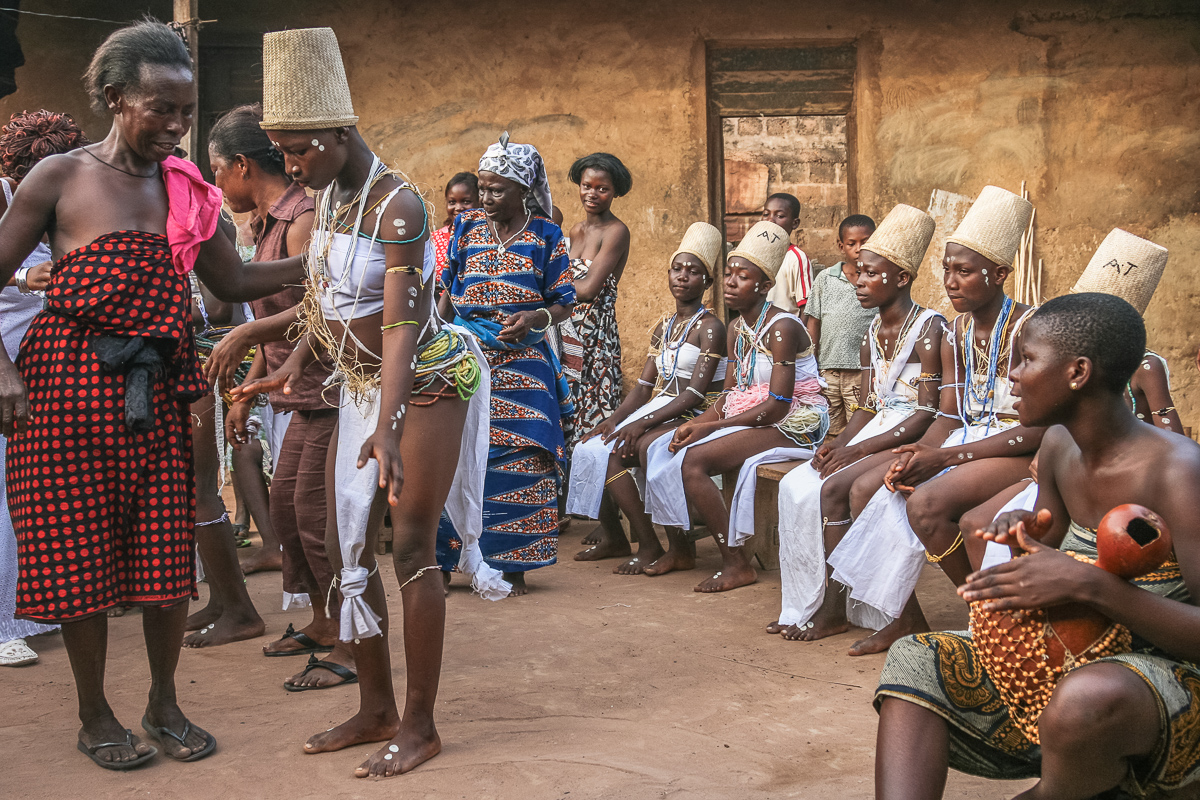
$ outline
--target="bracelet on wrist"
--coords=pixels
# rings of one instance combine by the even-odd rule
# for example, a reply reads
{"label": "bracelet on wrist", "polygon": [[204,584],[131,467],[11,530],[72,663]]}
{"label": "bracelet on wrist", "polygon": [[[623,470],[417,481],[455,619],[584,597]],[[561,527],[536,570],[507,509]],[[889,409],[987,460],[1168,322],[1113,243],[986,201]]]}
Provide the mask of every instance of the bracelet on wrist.
{"label": "bracelet on wrist", "polygon": [[23,294],[30,294],[32,291],[28,284],[28,274],[30,269],[26,267],[21,267],[15,272],[14,279],[18,289]]}
{"label": "bracelet on wrist", "polygon": [[531,328],[532,331],[538,333],[545,333],[553,324],[553,316],[549,309],[549,308],[544,307],[538,310],[546,312],[547,322],[545,326],[541,328]]}

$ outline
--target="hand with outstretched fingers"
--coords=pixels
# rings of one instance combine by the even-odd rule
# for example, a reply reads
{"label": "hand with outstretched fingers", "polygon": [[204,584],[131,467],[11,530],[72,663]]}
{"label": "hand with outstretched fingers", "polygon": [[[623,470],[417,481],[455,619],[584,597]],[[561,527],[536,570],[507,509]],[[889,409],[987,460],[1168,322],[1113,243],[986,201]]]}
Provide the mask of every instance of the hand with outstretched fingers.
{"label": "hand with outstretched fingers", "polygon": [[[1038,542],[1027,530],[1023,519],[1010,527],[1016,544],[1025,554],[1002,564],[970,574],[963,585],[958,588],[959,595],[968,602],[984,601],[984,611],[1035,610],[1077,601],[1087,595],[1087,587],[1107,573],[1094,565],[1079,561],[1067,554]],[[1051,513],[1043,508],[1037,518],[1044,516],[1048,527]]]}
{"label": "hand with outstretched fingers", "polygon": [[229,389],[229,394],[234,401],[251,399],[260,394],[273,392],[282,390],[283,394],[291,394],[294,386],[300,378],[300,370],[292,368],[289,362],[285,362],[277,371],[258,379],[249,381]]}
{"label": "hand with outstretched fingers", "polygon": [[377,431],[365,441],[361,449],[357,464],[358,469],[364,468],[372,457],[378,462],[380,472],[378,487],[386,490],[388,502],[393,507],[398,505],[404,480],[402,459],[400,454],[398,437],[392,431]]}
{"label": "hand with outstretched fingers", "polygon": [[585,442],[596,436],[601,436],[603,442],[607,443],[611,439],[617,424],[610,417],[595,427],[580,439],[580,443]]}
{"label": "hand with outstretched fingers", "polygon": [[30,411],[27,390],[17,367],[7,358],[3,358],[0,367],[0,434],[8,438],[26,429],[30,418]]}

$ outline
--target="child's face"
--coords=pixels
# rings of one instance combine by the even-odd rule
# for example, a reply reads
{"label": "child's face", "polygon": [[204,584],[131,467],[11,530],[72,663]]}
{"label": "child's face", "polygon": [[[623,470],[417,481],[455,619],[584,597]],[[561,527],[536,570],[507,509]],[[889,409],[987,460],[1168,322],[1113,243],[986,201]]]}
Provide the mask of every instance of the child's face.
{"label": "child's face", "polygon": [[708,272],[698,257],[689,253],[684,252],[677,255],[670,264],[668,273],[669,289],[675,299],[684,302],[691,302],[701,297],[709,284]]}
{"label": "child's face", "polygon": [[842,231],[837,241],[837,246],[845,261],[854,265],[859,259],[860,250],[873,231],[863,226],[851,226]]}
{"label": "child's face", "polygon": [[468,184],[460,183],[450,187],[445,196],[447,217],[452,221],[460,212],[478,207],[479,199],[478,192],[473,192]]}
{"label": "child's face", "polygon": [[790,205],[781,199],[772,199],[767,202],[762,213],[761,219],[777,224],[790,234],[794,231],[798,223],[798,219],[792,212]]}
{"label": "child's face", "polygon": [[947,243],[945,251],[943,281],[948,298],[957,313],[969,313],[983,307],[1003,292],[1003,282],[1011,270],[1007,267],[995,264],[969,248],[955,243]]}

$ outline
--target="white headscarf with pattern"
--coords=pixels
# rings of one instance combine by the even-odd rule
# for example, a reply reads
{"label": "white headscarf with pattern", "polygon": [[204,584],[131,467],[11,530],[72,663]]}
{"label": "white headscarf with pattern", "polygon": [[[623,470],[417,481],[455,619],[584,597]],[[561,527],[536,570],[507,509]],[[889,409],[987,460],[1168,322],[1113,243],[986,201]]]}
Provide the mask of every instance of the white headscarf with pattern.
{"label": "white headscarf with pattern", "polygon": [[508,132],[504,132],[497,143],[491,145],[480,160],[479,171],[488,171],[509,179],[531,190],[526,202],[528,208],[550,218],[553,207],[548,179],[544,163],[537,149],[533,145],[510,143]]}

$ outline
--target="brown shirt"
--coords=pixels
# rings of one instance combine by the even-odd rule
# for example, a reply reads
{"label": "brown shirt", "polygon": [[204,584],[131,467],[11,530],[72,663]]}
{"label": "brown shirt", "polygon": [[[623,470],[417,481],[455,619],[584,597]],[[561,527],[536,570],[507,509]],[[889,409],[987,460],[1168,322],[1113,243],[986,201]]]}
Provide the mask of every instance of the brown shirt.
{"label": "brown shirt", "polygon": [[[271,261],[288,257],[286,242],[289,230],[295,219],[305,212],[314,210],[314,202],[301,187],[292,184],[270,208],[266,219],[257,219],[254,224],[256,249],[253,261]],[[289,395],[279,391],[269,393],[269,400],[275,411],[313,410],[327,408],[331,405],[322,399],[323,384],[331,372],[328,360],[323,358],[311,363]],[[249,302],[256,319],[264,319],[292,308],[303,300],[305,291],[303,286],[291,286],[276,294]],[[293,351],[296,343],[284,340],[262,344],[269,371],[274,372],[280,368]]]}

